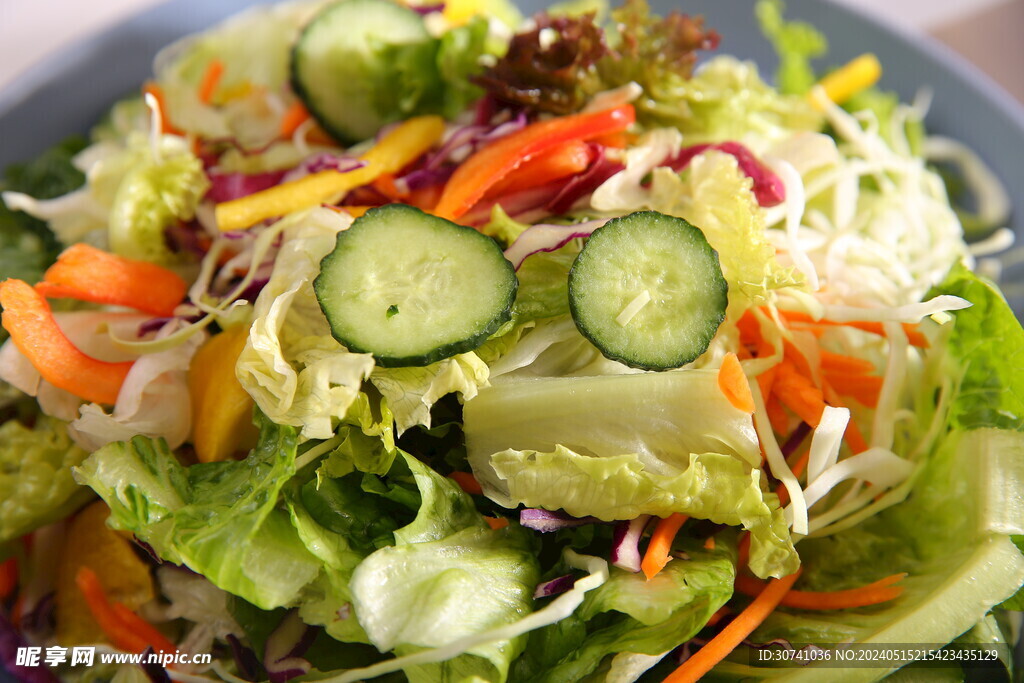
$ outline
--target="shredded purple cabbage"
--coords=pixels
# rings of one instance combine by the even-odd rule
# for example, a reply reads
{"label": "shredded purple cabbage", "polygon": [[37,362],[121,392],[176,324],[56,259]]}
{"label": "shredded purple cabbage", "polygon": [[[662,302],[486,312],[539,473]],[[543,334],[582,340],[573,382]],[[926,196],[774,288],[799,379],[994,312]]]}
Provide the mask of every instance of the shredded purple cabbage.
{"label": "shredded purple cabbage", "polygon": [[781,447],[782,455],[787,458],[797,450],[812,430],[809,424],[805,422],[801,422],[791,434]]}
{"label": "shredded purple cabbage", "polygon": [[238,172],[224,173],[210,170],[207,174],[211,185],[205,197],[217,203],[224,202],[243,197],[279,184],[285,175],[285,171],[275,171],[252,174],[247,174]]}
{"label": "shredded purple cabbage", "polygon": [[142,660],[139,666],[152,683],[171,683],[171,679],[166,670],[161,664],[149,661],[149,656],[155,654],[155,650],[152,646],[148,646],[142,653]]}
{"label": "shredded purple cabbage", "polygon": [[642,555],[639,550],[639,544],[644,530],[650,520],[650,515],[642,515],[633,520],[620,522],[614,528],[612,549],[610,558],[613,565],[636,574],[641,570]]}
{"label": "shredded purple cabbage", "polygon": [[[41,666],[25,666],[17,664],[17,653],[19,648],[26,648],[29,644],[8,619],[4,611],[0,609],[0,667],[0,674],[7,672],[16,680],[22,683],[58,683],[58,680],[49,667]],[[0,680],[6,677],[0,675]]]}
{"label": "shredded purple cabbage", "polygon": [[785,187],[781,179],[758,159],[748,148],[737,142],[729,141],[715,144],[701,144],[684,148],[666,164],[678,172],[686,167],[694,157],[709,149],[714,149],[734,156],[741,171],[753,180],[753,191],[759,205],[763,207],[776,206],[785,200]]}
{"label": "shredded purple cabbage", "polygon": [[575,518],[562,512],[555,512],[541,509],[527,508],[520,511],[520,525],[545,533],[557,531],[561,529],[572,528],[588,524],[603,523],[602,521],[592,517]]}
{"label": "shredded purple cabbage", "polygon": [[262,679],[262,667],[257,656],[253,650],[245,645],[233,634],[227,634],[226,639],[231,647],[233,659],[234,659],[239,677],[249,681],[257,681]]}
{"label": "shredded purple cabbage", "polygon": [[568,212],[577,201],[590,194],[598,187],[615,174],[624,169],[624,164],[608,159],[604,146],[592,144],[591,148],[595,155],[594,159],[585,171],[575,176],[564,184],[560,192],[548,203],[547,208],[550,213],[556,215]]}
{"label": "shredded purple cabbage", "polygon": [[284,683],[291,679],[309,672],[312,665],[302,657],[311,645],[316,635],[316,630],[304,623],[300,618],[296,609],[288,613],[268,638],[265,647],[263,663],[271,683]]}
{"label": "shredded purple cabbage", "polygon": [[535,590],[534,599],[546,597],[566,592],[572,588],[575,582],[574,578],[570,573],[556,578],[538,585]]}
{"label": "shredded purple cabbage", "polygon": [[582,223],[567,225],[541,224],[532,226],[524,231],[504,252],[506,257],[518,271],[527,257],[540,252],[552,252],[564,246],[573,239],[588,237],[599,227],[605,224],[608,219],[599,219]]}

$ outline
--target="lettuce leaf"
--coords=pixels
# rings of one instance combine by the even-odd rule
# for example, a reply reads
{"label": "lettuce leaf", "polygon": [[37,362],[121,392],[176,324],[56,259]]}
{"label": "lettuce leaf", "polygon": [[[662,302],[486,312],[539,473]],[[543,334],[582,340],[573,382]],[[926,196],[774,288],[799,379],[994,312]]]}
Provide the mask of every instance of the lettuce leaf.
{"label": "lettuce leaf", "polygon": [[723,273],[729,285],[730,305],[744,308],[764,302],[770,291],[801,284],[793,268],[783,268],[777,261],[774,248],[767,239],[763,213],[752,191],[753,181],[740,170],[735,157],[713,150],[695,157],[681,176],[666,168],[654,170],[650,196],[650,208],[666,213],[683,217],[702,230],[711,246],[718,252]]}
{"label": "lettuce leaf", "polygon": [[809,23],[797,21],[785,21],[783,17],[785,6],[782,0],[760,0],[755,7],[755,13],[762,31],[774,48],[779,58],[779,65],[776,72],[776,84],[781,94],[804,95],[813,87],[817,79],[814,70],[809,63],[811,59],[824,55],[828,49],[828,41],[824,35]]}
{"label": "lettuce leaf", "polygon": [[50,522],[64,517],[90,498],[91,493],[88,488],[77,486],[72,473],[72,467],[78,466],[89,454],[74,444],[68,435],[66,423],[40,414],[31,428],[15,420],[11,420],[0,425],[0,543],[5,543]]}
{"label": "lettuce leaf", "polygon": [[696,635],[714,613],[730,599],[735,575],[735,534],[724,533],[716,536],[716,550],[707,551],[695,544],[686,548],[688,560],[672,561],[650,582],[642,575],[613,568],[609,581],[588,594],[577,612],[563,621],[530,634],[525,653],[514,665],[512,681],[541,681],[553,683],[582,679],[599,668],[609,655],[624,653],[658,655],[667,652]]}
{"label": "lettuce leaf", "polygon": [[334,248],[337,233],[347,228],[352,219],[325,209],[314,209],[300,222],[284,229],[284,240],[276,259],[273,274],[255,302],[255,317],[248,340],[236,364],[236,377],[267,417],[279,424],[300,427],[302,437],[324,440],[333,436],[338,422],[343,419],[359,395],[363,380],[369,376],[374,366],[373,358],[368,354],[351,353],[334,339],[314,293],[312,282],[319,273],[320,260]]}
{"label": "lettuce leaf", "polygon": [[294,472],[297,430],[276,424],[257,413],[256,421],[261,430],[258,444],[246,460],[182,466],[163,442],[137,436],[128,442],[116,442],[99,449],[74,471],[78,481],[92,487],[111,506],[111,526],[131,532],[147,543],[165,560],[186,566],[208,578],[215,585],[267,610],[296,602],[302,588],[314,580],[321,570],[321,561],[306,549],[285,511],[276,506],[280,491]]}
{"label": "lettuce leaf", "polygon": [[949,356],[957,374],[961,377],[959,389],[952,403],[950,420],[953,427],[964,429],[991,427],[1020,431],[1024,430],[1024,374],[1019,370],[1024,362],[1024,333],[1018,320],[998,290],[993,285],[973,274],[963,264],[957,264],[943,283],[928,295],[949,294],[959,296],[971,302],[972,307],[951,313],[956,322],[948,340]]}

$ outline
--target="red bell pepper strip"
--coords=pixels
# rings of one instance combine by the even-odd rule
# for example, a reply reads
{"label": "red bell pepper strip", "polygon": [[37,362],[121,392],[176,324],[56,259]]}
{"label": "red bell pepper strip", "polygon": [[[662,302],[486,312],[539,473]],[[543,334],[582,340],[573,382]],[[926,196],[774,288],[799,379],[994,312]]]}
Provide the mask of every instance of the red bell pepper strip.
{"label": "red bell pepper strip", "polygon": [[125,258],[79,242],[66,249],[46,272],[42,281],[35,287],[42,295],[51,298],[69,298],[97,303],[126,306],[160,317],[172,316],[175,307],[185,298],[187,283],[174,272],[155,264]]}
{"label": "red bell pepper strip", "polygon": [[48,382],[88,401],[114,405],[120,389],[131,366],[131,362],[112,363],[99,360],[85,354],[72,344],[60,329],[45,298],[31,286],[21,280],[9,279],[0,284],[0,306],[3,310],[2,325],[8,332],[14,344]]}
{"label": "red bell pepper strip", "polygon": [[571,140],[583,141],[625,129],[635,121],[635,110],[628,104],[599,112],[574,115],[540,121],[496,140],[478,151],[461,164],[449,180],[435,210],[436,215],[453,221],[463,215],[496,184],[528,160]]}
{"label": "red bell pepper strip", "polygon": [[595,153],[589,144],[581,140],[570,140],[524,162],[520,166],[494,185],[486,194],[489,197],[496,197],[506,193],[540,186],[552,181],[574,176],[586,170],[594,159]]}

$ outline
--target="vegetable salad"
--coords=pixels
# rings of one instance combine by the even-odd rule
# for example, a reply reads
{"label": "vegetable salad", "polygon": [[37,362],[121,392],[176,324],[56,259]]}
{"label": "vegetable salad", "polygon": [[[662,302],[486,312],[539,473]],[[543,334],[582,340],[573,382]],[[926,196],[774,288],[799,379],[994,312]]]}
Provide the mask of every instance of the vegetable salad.
{"label": "vegetable salad", "polygon": [[[1024,331],[987,274],[996,274],[987,254],[1006,241],[1007,195],[972,151],[926,130],[926,97],[908,105],[884,89],[883,67],[872,54],[827,68],[827,37],[786,15],[780,0],[760,0],[756,17],[780,59],[774,75],[719,51],[720,34],[683,8],[660,17],[644,1],[563,3],[528,19],[503,0],[408,4],[391,0],[306,0],[256,8],[165,48],[137,93],[116,104],[94,130],[8,172],[0,208],[0,306],[2,310],[0,433],[0,653],[9,672],[23,680],[288,681],[518,681],[869,680],[924,667],[909,650],[875,668],[821,668],[846,644],[918,644],[956,655],[951,677],[1012,672],[1024,580],[1024,382],[1017,367]],[[176,654],[172,663],[29,666],[12,654],[25,647],[97,646],[99,653]],[[958,182],[977,196],[973,213],[951,200]]]}

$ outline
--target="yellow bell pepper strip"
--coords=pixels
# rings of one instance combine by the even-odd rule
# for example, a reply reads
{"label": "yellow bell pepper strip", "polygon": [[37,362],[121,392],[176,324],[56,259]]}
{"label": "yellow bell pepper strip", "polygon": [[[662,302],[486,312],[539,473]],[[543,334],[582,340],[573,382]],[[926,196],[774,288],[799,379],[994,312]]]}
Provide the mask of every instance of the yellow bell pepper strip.
{"label": "yellow bell pepper strip", "polygon": [[125,258],[82,243],[77,243],[62,252],[55,263],[47,269],[41,282],[36,285],[36,290],[48,298],[69,298],[97,303],[126,306],[160,317],[170,316],[186,296],[187,283],[174,272],[152,263]]}
{"label": "yellow bell pepper strip", "polygon": [[218,204],[215,208],[217,226],[223,231],[246,229],[263,220],[323,204],[335,197],[367,184],[383,174],[397,172],[426,152],[439,141],[444,131],[444,120],[437,116],[423,116],[410,119],[397,126],[359,158],[366,164],[355,170],[344,172],[326,170],[243,197]]}
{"label": "yellow bell pepper strip", "polygon": [[525,162],[571,140],[583,141],[624,130],[635,121],[635,112],[632,105],[628,104],[599,112],[573,115],[540,121],[498,139],[479,150],[458,167],[447,183],[434,213],[449,220],[456,220],[476,204],[492,187]]}
{"label": "yellow bell pepper strip", "polygon": [[96,643],[100,629],[77,582],[80,569],[85,568],[91,570],[100,582],[105,599],[122,603],[129,609],[136,609],[155,598],[154,584],[148,564],[137,555],[130,540],[106,525],[110,512],[104,501],[96,501],[83,509],[70,521],[60,552],[60,560],[57,566],[55,601],[56,631],[57,640],[65,646]]}
{"label": "yellow bell pepper strip", "polygon": [[[833,102],[837,104],[842,104],[855,94],[875,84],[880,79],[882,72],[881,64],[874,54],[866,53],[857,57],[841,67],[823,77],[818,83],[824,90],[826,96]],[[816,104],[812,95],[811,100],[812,104]]]}
{"label": "yellow bell pepper strip", "polygon": [[0,306],[3,310],[2,325],[8,332],[15,345],[46,381],[87,401],[108,404],[115,404],[120,389],[131,367],[131,362],[105,362],[87,355],[74,346],[57,324],[45,298],[31,286],[21,280],[9,279],[0,284]]}
{"label": "yellow bell pepper strip", "polygon": [[228,460],[238,451],[246,452],[255,444],[257,431],[252,422],[253,400],[235,377],[235,365],[248,337],[248,325],[238,325],[213,336],[202,345],[194,355],[189,368],[188,383],[192,406],[193,430],[192,440],[199,462],[211,462]]}

